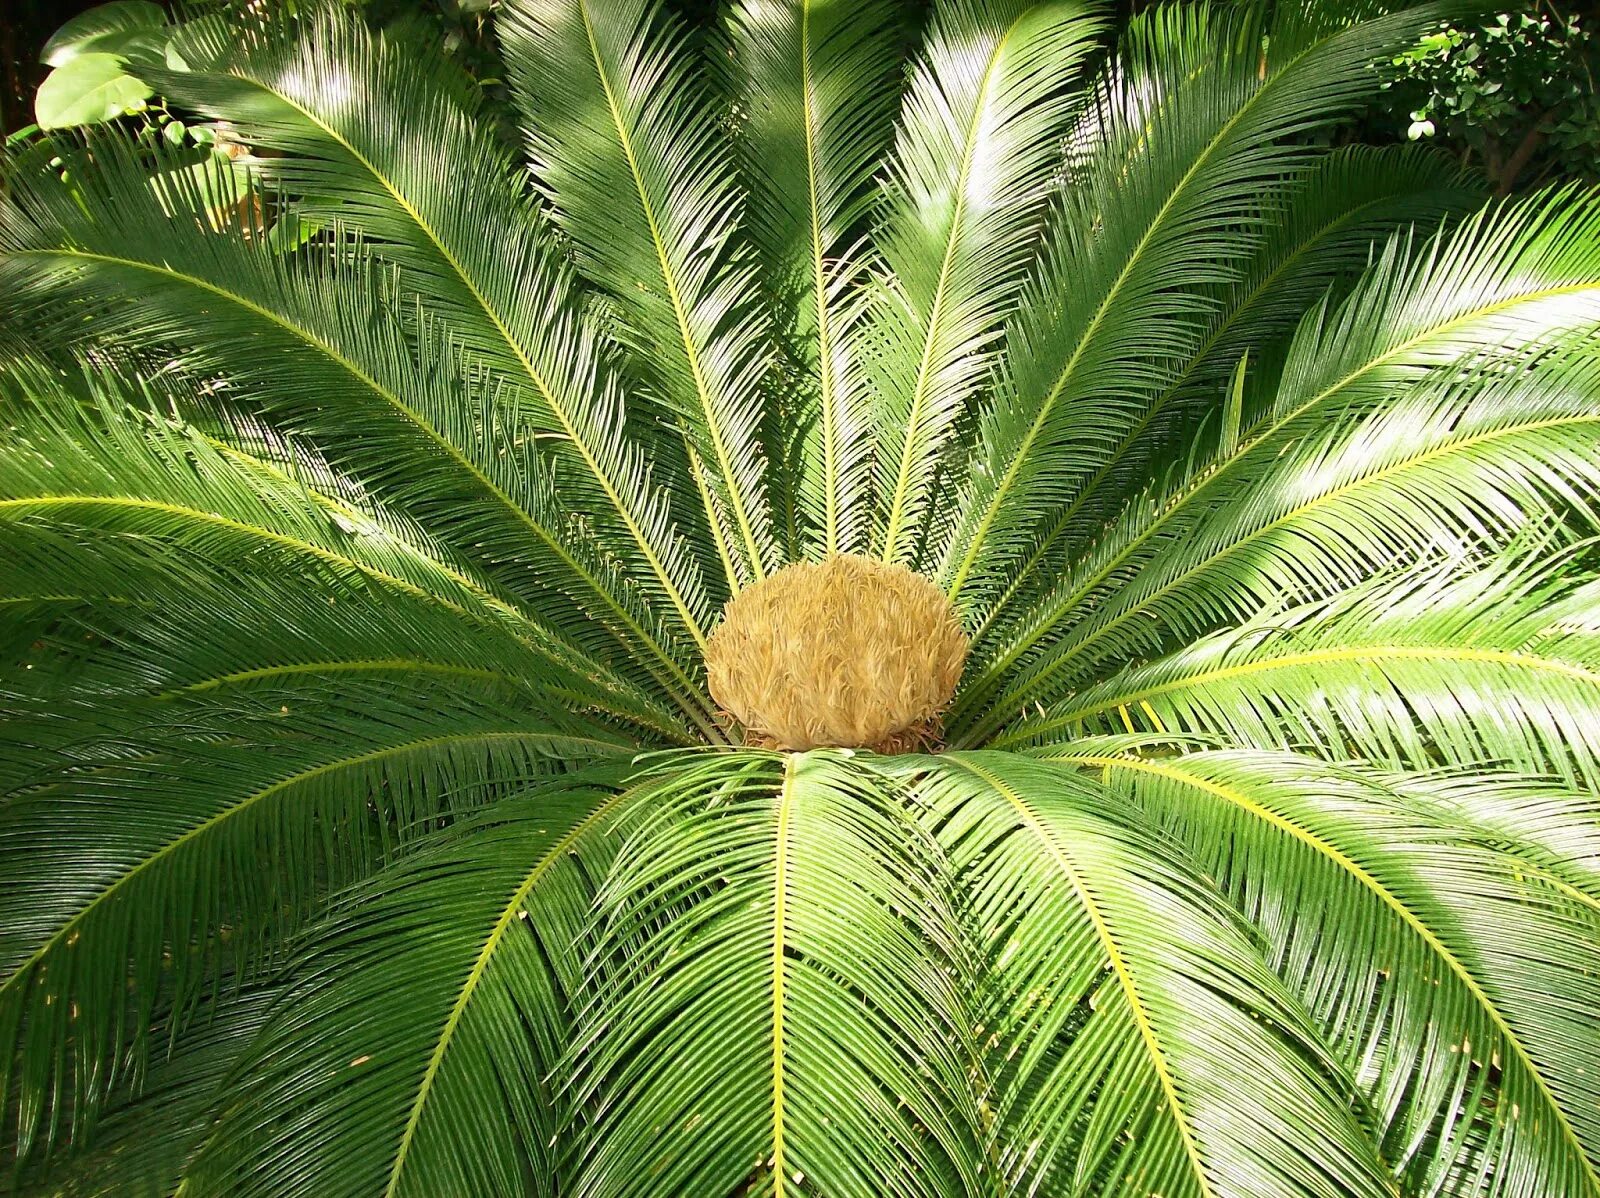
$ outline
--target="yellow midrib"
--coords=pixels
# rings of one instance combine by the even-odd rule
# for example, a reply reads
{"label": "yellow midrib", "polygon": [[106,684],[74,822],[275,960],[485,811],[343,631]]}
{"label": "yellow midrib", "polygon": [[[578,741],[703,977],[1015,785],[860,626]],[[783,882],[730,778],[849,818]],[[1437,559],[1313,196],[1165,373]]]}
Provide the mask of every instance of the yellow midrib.
{"label": "yellow midrib", "polygon": [[772,1029],[772,1121],[774,1198],[784,1198],[787,1186],[785,1089],[786,1067],[785,1063],[787,900],[789,841],[798,754],[789,754],[786,758],[784,776],[777,803],[777,825],[775,833],[774,874]]}
{"label": "yellow midrib", "polygon": [[[764,563],[756,543],[745,499],[737,483],[722,433],[721,423],[714,410],[698,347],[690,328],[680,289],[669,259],[651,198],[639,167],[627,125],[620,110],[593,27],[588,8],[589,0],[577,0],[596,71],[617,136],[635,186],[656,254],[664,285],[670,299],[717,462],[749,560],[752,577],[759,582],[764,576]],[[732,593],[737,594],[740,588],[738,577],[731,574],[728,580]],[[697,633],[697,640],[703,650],[706,641]],[[716,514],[707,512],[714,521]]]}
{"label": "yellow midrib", "polygon": [[[1272,422],[1257,435],[1241,442],[1231,456],[1161,511],[1147,527],[1082,584],[1048,605],[1049,616],[1032,624],[1047,629],[1054,619],[1103,581],[1191,501],[1204,492],[1277,431],[1360,378],[1422,344],[1463,325],[1522,305],[1582,292],[1600,290],[1600,282],[1587,282],[1525,292],[1466,312],[1424,330],[1364,362],[1344,376]],[[970,694],[989,687],[1003,671],[1037,642],[1024,637],[999,657],[973,684]]]}
{"label": "yellow midrib", "polygon": [[431,1054],[409,1113],[384,1192],[384,1198],[394,1198],[428,1098],[456,1030],[500,943],[515,920],[519,909],[549,868],[562,859],[596,822],[637,791],[634,787],[612,796],[587,815],[546,852],[519,885],[497,919],[463,983]]}
{"label": "yellow midrib", "polygon": [[1359,213],[1378,204],[1379,200],[1370,200],[1321,225],[1316,232],[1262,278],[1247,297],[1239,303],[1197,349],[1188,364],[1162,392],[1101,467],[1089,478],[1078,495],[1057,520],[1051,531],[1032,553],[972,634],[972,641],[978,641],[1009,605],[1026,580],[1089,497],[1144,430],[1238,319],[1288,268],[1333,229],[1348,223]]}
{"label": "yellow midrib", "polygon": [[1030,831],[1039,839],[1066,877],[1084,909],[1117,977],[1163,1093],[1202,1195],[1206,1198],[1215,1198],[1215,1192],[1206,1174],[1198,1145],[1183,1109],[1170,1069],[1138,992],[1135,980],[1098,905],[1080,872],[1050,830],[1022,797],[999,777],[963,756],[949,758],[979,778],[1014,807]]}
{"label": "yellow midrib", "polygon": [[1174,768],[1131,758],[1090,756],[1069,759],[1088,766],[1144,772],[1209,793],[1278,828],[1326,858],[1370,890],[1441,958],[1487,1015],[1507,1045],[1518,1058],[1551,1111],[1571,1151],[1581,1164],[1592,1194],[1600,1195],[1600,1179],[1569,1121],[1525,1047],[1477,981],[1433,931],[1406,904],[1352,858],[1314,832],[1257,803],[1233,788]]}
{"label": "yellow midrib", "polygon": [[652,546],[586,440],[580,436],[568,411],[556,398],[554,390],[460,262],[421,213],[381,170],[335,129],[291,97],[259,80],[239,76],[290,106],[352,156],[386,190],[438,252],[488,318],[540,392],[603,491],[635,541],[699,647],[705,649],[704,633]]}
{"label": "yellow midrib", "polygon": [[831,321],[827,303],[824,252],[817,176],[816,121],[811,73],[809,20],[812,0],[800,0],[800,87],[806,156],[813,275],[818,326],[818,363],[823,432],[825,527],[825,548],[828,556],[839,552],[841,515],[840,510],[840,478],[837,419],[832,360]]}
{"label": "yellow midrib", "polygon": [[1461,452],[1474,446],[1502,438],[1568,425],[1600,423],[1600,414],[1584,414],[1529,422],[1479,434],[1432,449],[1337,487],[1304,503],[1228,545],[1157,589],[1080,641],[1064,645],[1057,651],[1049,665],[1029,680],[1030,687],[1050,676],[1086,646],[1094,643],[1190,578],[1209,568],[1217,561],[1305,514],[1335,501],[1344,495],[1377,483],[1390,476],[1407,472],[1435,459]]}
{"label": "yellow midrib", "polygon": [[[1600,687],[1600,673],[1569,663],[1513,651],[1457,647],[1379,644],[1310,651],[1213,669],[1184,678],[1144,688],[1051,718],[1027,730],[1030,736],[1068,727],[1082,719],[1177,691],[1196,689],[1227,679],[1300,666],[1356,661],[1419,660],[1496,663],[1558,674]],[[1020,740],[1019,735],[996,740],[996,747]]]}
{"label": "yellow midrib", "polygon": [[593,744],[611,753],[618,752],[619,746],[586,738],[548,732],[478,731],[419,739],[343,758],[304,770],[269,785],[211,815],[140,860],[109,884],[51,935],[0,984],[0,995],[8,992],[59,943],[81,925],[84,919],[112,896],[120,893],[130,881],[220,823],[275,794],[323,775],[377,761],[387,757],[440,745],[465,741],[538,740]]}
{"label": "yellow midrib", "polygon": [[968,186],[978,138],[978,130],[990,100],[989,92],[993,75],[1009,41],[1029,12],[1025,10],[1017,16],[996,41],[981,77],[962,149],[962,158],[957,177],[956,201],[942,259],[913,391],[890,510],[887,518],[882,560],[893,562],[905,513],[914,454],[913,435],[918,429],[927,392],[928,376],[948,288],[948,279],[963,230]]}
{"label": "yellow midrib", "polygon": [[[236,293],[229,292],[201,278],[147,262],[76,249],[18,251],[38,256],[79,258],[159,275],[207,292],[247,310],[318,350],[386,403],[405,416],[522,523],[600,598],[687,691],[681,695],[651,667],[651,671],[702,731],[710,727],[702,705],[695,701],[698,690],[679,664],[562,545],[553,535],[488,479],[454,445],[394,394],[356,364],[294,323]],[[617,637],[626,650],[628,643]]]}

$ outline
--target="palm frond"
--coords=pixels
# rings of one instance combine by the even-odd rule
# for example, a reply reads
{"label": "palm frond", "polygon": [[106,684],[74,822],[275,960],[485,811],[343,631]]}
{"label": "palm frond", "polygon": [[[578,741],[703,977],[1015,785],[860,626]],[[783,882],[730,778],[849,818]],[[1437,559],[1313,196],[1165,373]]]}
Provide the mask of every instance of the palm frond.
{"label": "palm frond", "polygon": [[874,542],[886,561],[903,562],[921,558],[916,536],[933,496],[934,477],[960,418],[970,408],[992,365],[997,333],[1014,308],[1023,278],[1035,254],[1046,203],[1058,180],[1061,140],[1083,95],[1073,84],[1103,25],[1098,9],[1081,3],[980,3],[975,0],[948,0],[934,9],[922,55],[909,84],[875,219],[874,243],[887,271],[866,314],[861,338],[882,403],[876,470],[881,525]]}
{"label": "palm frond", "polygon": [[576,1100],[591,1111],[591,1133],[576,1194],[877,1193],[904,1196],[968,1192],[978,1183],[977,1115],[960,1000],[953,979],[954,915],[945,908],[937,850],[913,822],[897,789],[838,754],[715,756],[672,768],[626,841],[599,898],[598,940],[592,951],[594,995],[580,1017],[574,1053]]}
{"label": "palm frond", "polygon": [[[593,891],[611,853],[604,832],[637,795],[578,777],[533,787],[454,829],[344,896],[298,952],[287,989],[253,1048],[209,1143],[187,1175],[184,1193],[419,1196],[470,1194],[484,1197],[556,1194],[567,1147],[557,1136],[564,1096],[548,1077],[566,1045],[571,1004],[582,981],[581,947]],[[305,1136],[307,1118],[323,1131]]]}
{"label": "palm frond", "polygon": [[729,12],[730,42],[726,70],[741,126],[736,142],[748,197],[749,232],[799,366],[797,420],[806,433],[800,458],[800,497],[824,554],[863,550],[869,530],[872,432],[864,362],[856,341],[859,304],[850,292],[862,270],[860,241],[873,172],[891,139],[900,83],[905,10],[896,0],[845,3],[838,0],[742,0]]}
{"label": "palm frond", "polygon": [[1593,1017],[1600,946],[1593,908],[1538,871],[1463,831],[1433,802],[1428,784],[1415,791],[1405,778],[1374,778],[1293,755],[1244,751],[1201,753],[1158,762],[1067,748],[1059,756],[1106,771],[1169,826],[1270,939],[1272,964],[1312,1009],[1328,1042],[1359,1078],[1381,1123],[1384,1152],[1408,1189],[1481,1194],[1593,1195],[1600,1192],[1594,1161],[1600,1126],[1596,1066],[1600,1040]]}
{"label": "palm frond", "polygon": [[715,97],[683,24],[654,0],[515,0],[502,11],[497,27],[536,173],[586,275],[608,292],[628,322],[619,332],[632,343],[640,364],[688,438],[696,470],[713,497],[712,523],[731,589],[763,576],[779,560],[766,458],[755,432],[761,428],[762,377],[770,365],[772,338],[752,259],[739,232],[743,206],[727,132],[717,121]]}
{"label": "palm frond", "polygon": [[1026,721],[997,744],[1043,743],[1066,736],[1133,729],[1216,734],[1241,747],[1303,749],[1336,761],[1351,758],[1420,770],[1439,764],[1508,766],[1530,775],[1555,774],[1571,785],[1593,786],[1600,770],[1600,590],[1583,555],[1541,553],[1533,562],[1497,562],[1464,574],[1452,569],[1382,579],[1330,600],[1264,617],[1200,641],[1176,655],[1128,670],[1071,698],[1041,718]]}
{"label": "palm frond", "polygon": [[[1188,479],[1135,503],[1095,549],[1023,616],[983,647],[964,702],[968,711],[993,699],[993,684],[1023,658],[1029,659],[1007,689],[1027,703],[1053,701],[1056,681],[1120,655],[1125,662],[1158,647],[1166,633],[1198,635],[1262,610],[1327,595],[1392,565],[1465,540],[1502,543],[1555,508],[1587,520],[1582,479],[1593,467],[1592,404],[1596,359],[1586,343],[1600,316],[1600,205],[1557,194],[1484,217],[1418,250],[1396,243],[1347,301],[1333,312],[1314,312],[1302,323],[1271,399],[1238,443],[1191,470]],[[1202,607],[1178,611],[1188,580],[1202,575],[1219,588]],[[992,704],[983,724],[990,729],[1019,710],[1009,697]],[[1335,510],[1360,518],[1351,528],[1327,523]],[[1468,474],[1468,462],[1494,466],[1492,474]]]}
{"label": "palm frond", "polygon": [[1064,202],[1049,229],[1050,256],[1032,283],[1007,336],[1007,367],[981,420],[974,461],[955,497],[959,519],[939,567],[949,593],[966,609],[982,610],[1010,576],[1040,530],[1041,514],[1069,501],[1108,453],[1202,347],[1219,306],[1216,292],[1242,279],[1294,181],[1316,159],[1307,133],[1333,121],[1371,88],[1370,63],[1410,37],[1421,17],[1416,10],[1347,27],[1330,15],[1309,23],[1294,9],[1265,31],[1255,11],[1171,5],[1136,18],[1097,93],[1098,104],[1074,139],[1081,144]]}
{"label": "palm frond", "polygon": [[[157,678],[167,685],[196,684],[234,669],[300,664],[332,655],[360,640],[379,659],[407,658],[441,665],[497,665],[537,708],[605,710],[675,737],[683,732],[667,711],[507,604],[406,525],[358,495],[346,500],[314,489],[315,463],[281,465],[234,448],[160,413],[185,397],[184,389],[130,388],[101,371],[71,376],[41,365],[17,365],[0,388],[10,425],[4,440],[5,479],[0,484],[0,536],[7,549],[0,590],[8,605],[44,604],[47,625],[69,604],[82,608],[83,631],[120,643],[124,692],[138,693]],[[239,613],[243,627],[259,626],[263,656],[251,657],[248,637],[217,619],[225,611]],[[265,615],[239,612],[247,594],[266,603]],[[290,629],[286,604],[309,608],[297,630]],[[177,642],[134,652],[132,642],[151,636]],[[178,662],[196,658],[196,672],[182,678]],[[454,639],[458,653],[441,652]]]}
{"label": "palm frond", "polygon": [[[59,318],[39,333],[67,339],[81,335],[70,300],[88,300],[101,311],[98,337],[170,345],[196,372],[221,372],[254,399],[278,428],[326,449],[332,462],[478,565],[500,590],[589,656],[625,665],[641,648],[652,661],[643,676],[692,712],[706,707],[688,655],[575,515],[556,497],[550,464],[539,457],[537,432],[493,388],[467,378],[447,339],[434,332],[414,346],[399,325],[396,296],[375,267],[363,269],[343,255],[287,261],[262,243],[213,233],[205,223],[183,215],[207,210],[206,187],[190,173],[168,174],[154,187],[126,142],[108,137],[77,156],[73,187],[31,172],[17,181],[14,218],[7,222],[5,267],[21,302],[43,301]],[[227,404],[226,393],[213,386],[211,402]]]}
{"label": "palm frond", "polygon": [[1207,313],[1205,338],[1096,465],[992,602],[985,604],[973,635],[980,640],[991,627],[1011,616],[1011,604],[1036,595],[1116,513],[1116,509],[1189,441],[1214,434],[1218,419],[1217,399],[1238,363],[1250,365],[1250,383],[1270,372],[1296,322],[1332,288],[1343,288],[1369,263],[1374,249],[1398,227],[1426,227],[1479,206],[1483,198],[1448,157],[1429,148],[1351,146],[1332,152],[1294,180],[1277,202],[1239,281],[1200,289],[1218,305]]}
{"label": "palm frond", "polygon": [[[313,11],[301,25],[196,23],[175,47],[188,69],[160,76],[159,85],[189,108],[224,122],[233,137],[281,153],[254,157],[251,166],[291,195],[299,213],[363,233],[370,248],[402,268],[404,283],[493,376],[489,386],[512,423],[528,423],[563,466],[561,485],[575,489],[589,518],[608,531],[608,548],[633,560],[639,585],[651,587],[691,638],[701,637],[709,612],[697,559],[684,542],[648,456],[625,432],[623,379],[585,316],[572,272],[520,169],[486,129],[475,87],[433,48],[371,34],[356,15],[328,6]],[[667,489],[688,488],[686,479],[667,479]]]}
{"label": "palm frond", "polygon": [[132,1094],[117,1095],[98,1120],[86,1142],[39,1167],[22,1168],[14,1176],[16,1198],[171,1198],[182,1182],[185,1169],[204,1139],[219,1097],[225,1093],[229,1075],[259,1031],[274,992],[270,988],[256,987],[220,997],[204,1019],[172,1038],[164,1056],[152,1062]]}
{"label": "palm frond", "polygon": [[1231,1194],[1382,1195],[1393,1191],[1362,1122],[1352,1078],[1331,1061],[1305,1011],[1268,967],[1257,935],[1219,899],[1195,863],[1114,793],[1072,771],[1008,754],[974,752],[925,761],[917,793],[964,884],[964,906],[982,951],[979,1013],[994,1070],[993,1108],[1003,1193],[1217,1195]]}

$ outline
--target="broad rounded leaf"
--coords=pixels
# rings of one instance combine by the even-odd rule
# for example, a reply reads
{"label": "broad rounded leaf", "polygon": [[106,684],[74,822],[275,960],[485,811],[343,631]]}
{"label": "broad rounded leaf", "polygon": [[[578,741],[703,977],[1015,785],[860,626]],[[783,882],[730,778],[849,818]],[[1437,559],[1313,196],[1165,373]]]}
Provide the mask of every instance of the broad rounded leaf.
{"label": "broad rounded leaf", "polygon": [[41,128],[48,129],[103,123],[143,104],[153,94],[149,86],[126,72],[121,58],[113,54],[96,52],[79,55],[52,71],[40,86],[35,101],[35,116]]}

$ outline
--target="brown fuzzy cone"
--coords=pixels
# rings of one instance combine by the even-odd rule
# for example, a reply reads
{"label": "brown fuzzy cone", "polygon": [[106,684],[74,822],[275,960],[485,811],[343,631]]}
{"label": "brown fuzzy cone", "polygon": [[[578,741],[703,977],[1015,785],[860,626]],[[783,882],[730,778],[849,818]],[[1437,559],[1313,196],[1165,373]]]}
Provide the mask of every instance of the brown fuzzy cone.
{"label": "brown fuzzy cone", "polygon": [[707,644],[706,663],[711,696],[745,729],[747,743],[795,751],[824,746],[866,747],[889,753],[927,746],[937,739],[938,718],[954,694],[968,651],[968,640],[941,589],[905,568],[854,555],[840,555],[818,563],[792,563],[728,601],[722,622]]}

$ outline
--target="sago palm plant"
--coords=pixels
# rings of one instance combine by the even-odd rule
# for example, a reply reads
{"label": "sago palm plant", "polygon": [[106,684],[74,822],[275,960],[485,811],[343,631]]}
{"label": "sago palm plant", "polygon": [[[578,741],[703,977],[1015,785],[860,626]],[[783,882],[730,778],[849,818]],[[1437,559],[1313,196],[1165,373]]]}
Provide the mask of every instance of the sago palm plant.
{"label": "sago palm plant", "polygon": [[1,482],[0,1081],[8,1193],[399,1198],[1045,1195],[1597,1198],[1600,1171],[1600,200],[1568,189],[1484,207],[1475,183],[1425,152],[1331,148],[1338,123],[1376,91],[1380,64],[1439,14],[1358,12],[1348,4],[1159,6],[1118,33],[1084,0],[940,0],[924,15],[891,0],[738,0],[711,26],[647,0],[508,0],[496,17],[521,146],[439,48],[369,31],[345,8],[184,27],[148,81],[192,127],[210,122],[233,156],[207,159],[115,127],[22,145],[6,166]]}

